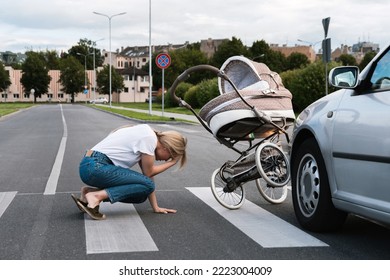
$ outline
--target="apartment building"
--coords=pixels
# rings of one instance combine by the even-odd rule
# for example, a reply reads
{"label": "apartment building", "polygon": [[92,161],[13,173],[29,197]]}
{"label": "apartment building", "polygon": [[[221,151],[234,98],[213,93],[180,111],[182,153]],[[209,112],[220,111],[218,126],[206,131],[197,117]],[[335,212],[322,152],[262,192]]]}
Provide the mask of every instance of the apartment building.
{"label": "apartment building", "polygon": [[[149,96],[149,75],[141,69],[149,62],[149,46],[134,46],[132,47],[123,47],[111,53],[110,59],[110,53],[104,50],[102,52],[104,59],[104,65],[108,65],[110,61],[118,73],[124,77],[124,89],[112,89],[112,102],[144,102]],[[33,95],[28,96],[24,91],[23,87],[20,82],[21,75],[21,70],[16,70],[7,66],[6,69],[9,73],[11,81],[11,86],[4,92],[0,92],[1,96],[0,102],[32,102],[34,99]],[[70,102],[70,96],[62,91],[61,85],[59,82],[60,70],[51,70],[48,74],[52,77],[47,94],[43,94],[41,98],[37,99],[38,102]],[[291,46],[271,44],[271,49],[281,52],[287,56],[294,52],[302,53],[308,57],[311,62],[315,61],[316,54],[312,46],[303,46],[299,45]],[[378,51],[380,47],[376,44],[364,42],[355,45],[351,48],[346,46],[340,48],[336,48],[332,54],[332,59],[343,53],[353,53],[362,57],[368,50]],[[86,91],[78,93],[75,98],[75,102],[84,102],[104,96],[95,91],[94,85],[96,76],[94,70],[86,70],[89,83]],[[201,40],[200,47],[202,52],[206,53],[208,57],[212,57],[221,43],[229,39],[213,39],[209,38],[205,40]],[[190,42],[186,42],[183,44],[172,44],[152,46],[152,53],[168,52],[174,50],[186,47]],[[7,52],[0,56],[1,60],[12,60],[17,59],[17,55]],[[101,69],[96,69],[97,72]]]}
{"label": "apartment building", "polygon": [[279,51],[287,57],[291,55],[293,53],[300,53],[304,55],[308,58],[310,62],[314,62],[316,59],[316,54],[314,48],[311,46],[304,46],[300,45],[290,46],[284,45],[280,46],[277,44],[270,44],[270,48],[275,51]]}
{"label": "apartment building", "polygon": [[[116,71],[124,78],[124,89],[112,89],[112,102],[144,102],[149,95],[149,74],[141,69],[149,62],[149,46],[137,46],[124,48],[111,53],[111,58],[109,52],[103,50],[102,54],[104,57],[104,65],[108,65],[111,62]],[[22,74],[21,70],[14,69],[8,66],[5,68],[9,72],[11,83],[10,87],[6,91],[2,92],[0,102],[33,102],[34,98],[33,94],[26,94],[20,80]],[[37,102],[71,102],[71,96],[62,91],[62,87],[59,81],[60,75],[60,70],[50,70],[48,74],[51,78],[47,93],[42,95],[41,98],[37,98]],[[86,91],[77,93],[75,97],[75,102],[85,102],[104,96],[95,91],[95,72],[92,70],[87,70],[86,75],[89,82]],[[186,47],[188,42],[177,45],[169,44],[165,46],[152,46],[152,52],[167,52],[181,48]],[[102,68],[96,69],[96,73]]]}

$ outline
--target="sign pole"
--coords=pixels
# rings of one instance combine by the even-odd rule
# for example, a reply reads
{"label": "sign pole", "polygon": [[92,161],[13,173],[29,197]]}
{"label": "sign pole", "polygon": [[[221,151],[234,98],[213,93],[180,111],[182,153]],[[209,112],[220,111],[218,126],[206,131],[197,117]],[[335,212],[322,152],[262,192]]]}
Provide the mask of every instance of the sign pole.
{"label": "sign pole", "polygon": [[328,63],[331,59],[331,47],[330,38],[327,38],[330,20],[330,17],[328,17],[323,19],[322,18],[322,22],[324,30],[324,39],[322,44],[323,56],[323,61],[325,64],[325,81],[326,85],[325,90],[325,94],[328,95],[328,75],[327,73]]}
{"label": "sign pole", "polygon": [[162,72],[162,116],[164,116],[164,98],[165,94],[164,87],[164,70],[165,70],[163,67]]}
{"label": "sign pole", "polygon": [[165,94],[164,85],[164,70],[169,67],[169,66],[171,63],[171,59],[168,53],[160,53],[156,58],[156,64],[161,70],[162,68],[162,116],[164,116],[164,98]]}

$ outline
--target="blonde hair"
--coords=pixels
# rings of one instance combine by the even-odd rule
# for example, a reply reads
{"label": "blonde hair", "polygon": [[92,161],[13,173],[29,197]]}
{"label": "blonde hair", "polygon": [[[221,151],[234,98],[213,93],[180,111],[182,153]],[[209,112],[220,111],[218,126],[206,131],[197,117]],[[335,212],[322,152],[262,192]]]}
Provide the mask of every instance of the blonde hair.
{"label": "blonde hair", "polygon": [[182,135],[179,132],[173,131],[156,132],[156,133],[158,140],[164,147],[168,149],[173,158],[180,156],[180,169],[184,166],[187,160],[186,151],[187,139]]}

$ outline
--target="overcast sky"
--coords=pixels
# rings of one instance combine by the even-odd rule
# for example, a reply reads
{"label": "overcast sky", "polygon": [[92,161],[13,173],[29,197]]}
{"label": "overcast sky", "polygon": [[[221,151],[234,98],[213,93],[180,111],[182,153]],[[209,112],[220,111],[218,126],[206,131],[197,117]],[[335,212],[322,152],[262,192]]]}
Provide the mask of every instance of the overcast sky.
{"label": "overcast sky", "polygon": [[[320,48],[324,33],[321,19],[331,17],[328,34],[332,41],[332,49],[344,44],[351,45],[360,41],[369,41],[380,44],[380,48],[384,48],[389,44],[390,10],[390,0],[384,0],[222,0],[151,0],[151,39],[152,45],[169,44],[181,44],[187,41],[193,43],[209,38],[220,39],[236,37],[249,47],[255,41],[264,39],[268,43],[286,44],[290,46],[297,44],[314,44],[316,49]],[[111,50],[129,46],[149,46],[149,0],[9,0],[2,0],[0,14],[0,51],[24,52],[28,50],[49,50],[66,51],[83,37],[93,41],[103,39],[97,42],[97,48],[109,50],[109,21],[107,17],[94,14],[94,11],[110,16],[126,11],[125,15],[116,16],[111,19]],[[298,39],[305,41],[300,43]]]}

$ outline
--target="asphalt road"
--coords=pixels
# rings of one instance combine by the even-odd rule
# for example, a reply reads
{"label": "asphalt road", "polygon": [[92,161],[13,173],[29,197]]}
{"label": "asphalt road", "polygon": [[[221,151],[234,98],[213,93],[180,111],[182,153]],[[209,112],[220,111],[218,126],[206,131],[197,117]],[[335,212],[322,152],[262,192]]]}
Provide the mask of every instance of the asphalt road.
{"label": "asphalt road", "polygon": [[160,206],[178,209],[176,214],[163,215],[153,213],[148,202],[136,205],[103,203],[102,210],[108,216],[106,221],[93,221],[79,211],[70,197],[70,193],[78,193],[82,184],[78,174],[78,164],[85,151],[99,141],[113,129],[122,125],[136,122],[81,105],[40,105],[0,120],[0,260],[386,260],[390,259],[389,229],[355,216],[349,216],[343,230],[333,233],[321,234],[302,231],[294,216],[290,195],[284,203],[272,206],[262,198],[252,183],[247,188],[247,200],[241,209],[233,211],[221,208],[212,196],[210,188],[210,176],[224,161],[235,158],[238,154],[219,144],[201,125],[152,123],[152,127],[159,130],[178,130],[188,138],[188,164],[183,171],[170,170],[156,177],[157,195]]}

